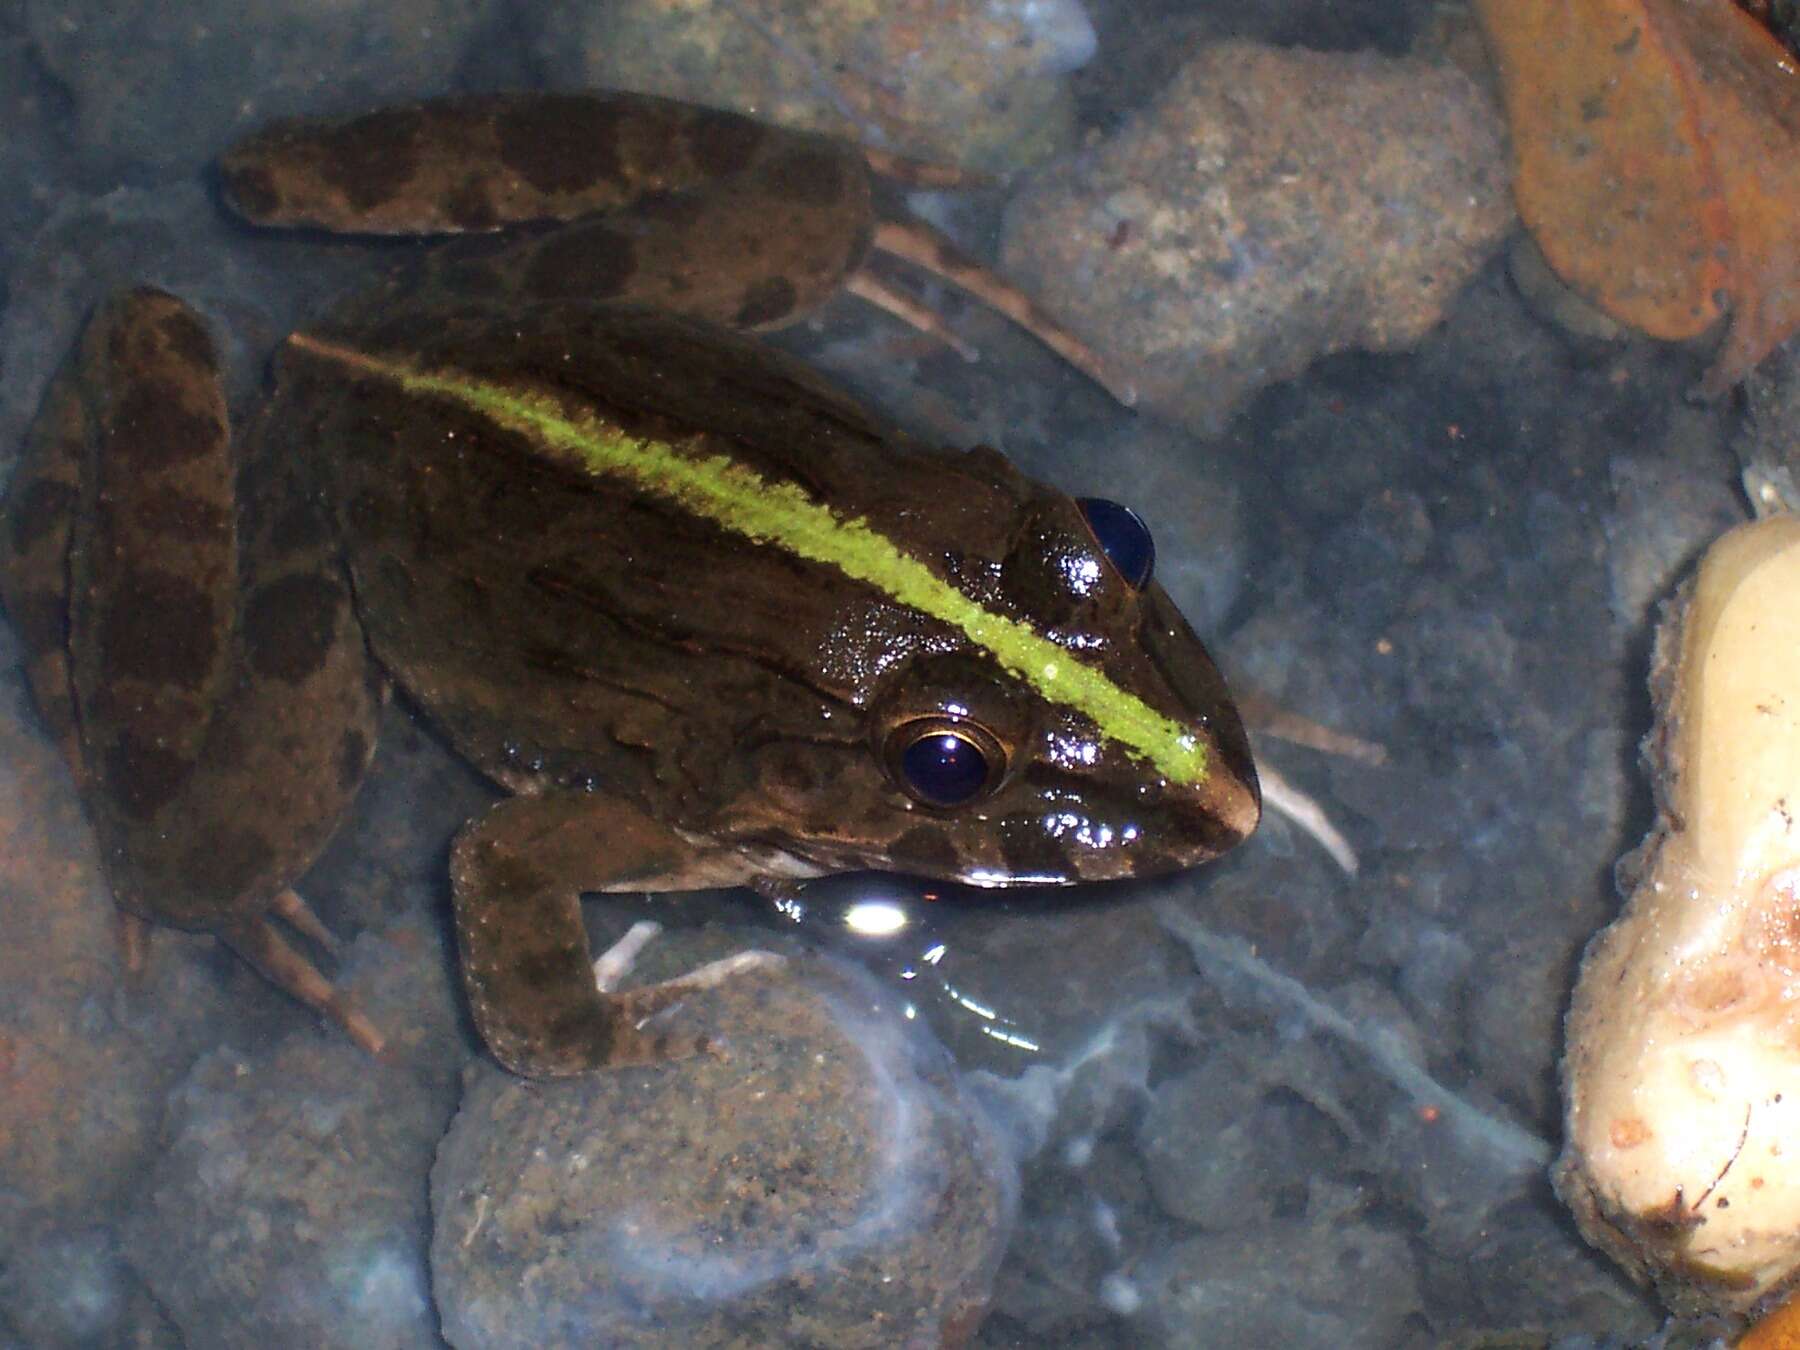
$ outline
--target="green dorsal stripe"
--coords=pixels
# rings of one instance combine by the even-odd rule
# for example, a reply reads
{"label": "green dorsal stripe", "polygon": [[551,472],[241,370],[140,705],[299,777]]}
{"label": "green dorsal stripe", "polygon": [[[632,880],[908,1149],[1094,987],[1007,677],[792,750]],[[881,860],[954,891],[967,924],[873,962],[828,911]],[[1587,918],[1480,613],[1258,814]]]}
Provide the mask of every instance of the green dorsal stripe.
{"label": "green dorsal stripe", "polygon": [[1207,751],[1193,729],[1160,713],[1024,623],[990,611],[951,586],[861,518],[842,519],[792,484],[767,481],[726,456],[688,457],[668,443],[633,437],[586,414],[571,415],[553,397],[503,386],[455,371],[427,371],[299,334],[291,341],[310,352],[394,383],[409,392],[452,400],[595,474],[617,475],[747,538],[838,569],[897,601],[958,629],[1009,672],[1030,684],[1042,697],[1088,715],[1105,735],[1146,761],[1173,782],[1200,783],[1207,777]]}

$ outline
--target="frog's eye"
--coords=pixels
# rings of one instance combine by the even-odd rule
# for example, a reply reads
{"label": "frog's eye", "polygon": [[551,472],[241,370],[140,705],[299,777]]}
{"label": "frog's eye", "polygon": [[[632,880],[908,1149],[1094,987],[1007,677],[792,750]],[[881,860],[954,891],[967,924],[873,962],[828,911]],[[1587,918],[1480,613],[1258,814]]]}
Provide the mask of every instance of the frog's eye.
{"label": "frog's eye", "polygon": [[1135,589],[1142,589],[1149,584],[1154,564],[1154,543],[1149,530],[1140,517],[1128,507],[1104,498],[1080,498],[1077,503],[1102,551],[1122,577]]}
{"label": "frog's eye", "polygon": [[1005,754],[992,736],[972,722],[942,717],[925,717],[903,723],[889,735],[886,750],[890,773],[909,795],[929,806],[944,808],[961,806],[990,790],[999,780],[1005,768]]}

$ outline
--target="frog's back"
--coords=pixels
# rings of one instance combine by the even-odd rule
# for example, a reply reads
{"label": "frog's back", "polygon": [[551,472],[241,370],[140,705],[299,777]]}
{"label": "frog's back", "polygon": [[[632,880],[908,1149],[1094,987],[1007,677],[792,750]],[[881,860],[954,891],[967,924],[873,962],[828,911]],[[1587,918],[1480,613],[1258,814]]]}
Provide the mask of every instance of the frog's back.
{"label": "frog's back", "polygon": [[[357,381],[353,397],[314,398],[307,385],[323,375],[318,349],[290,352],[273,426],[325,447],[363,620],[377,656],[469,757],[510,787],[590,782],[662,796],[684,784],[696,812],[727,791],[732,746],[757,727],[776,735],[836,710],[844,736],[882,667],[910,650],[947,640],[940,626],[833,567],[751,539],[692,498],[709,490],[751,514],[771,488],[826,505],[836,519],[863,519],[908,550],[938,559],[1003,551],[1011,521],[1033,487],[997,456],[933,451],[881,426],[804,366],[745,338],[664,315],[566,305],[501,324],[477,309],[434,313],[425,325],[401,318],[356,335],[354,351],[421,375],[453,373],[542,400],[598,438],[629,445],[637,471],[598,468],[542,441],[539,433],[379,375]],[[713,480],[682,487],[697,470]],[[308,430],[302,408],[323,419]]]}

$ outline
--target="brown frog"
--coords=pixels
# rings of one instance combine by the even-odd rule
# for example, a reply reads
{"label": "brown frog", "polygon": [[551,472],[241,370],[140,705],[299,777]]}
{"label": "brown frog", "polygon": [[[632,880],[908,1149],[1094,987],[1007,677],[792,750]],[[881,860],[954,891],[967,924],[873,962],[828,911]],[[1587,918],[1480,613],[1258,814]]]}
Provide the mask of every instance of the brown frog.
{"label": "brown frog", "polygon": [[[493,234],[447,244],[283,345],[270,394],[234,441],[206,327],[175,297],[137,290],[103,306],[48,395],[8,499],[0,593],[26,644],[35,699],[79,779],[118,904],[130,915],[212,932],[373,1049],[381,1037],[283,937],[270,917],[325,935],[292,886],[328,838],[364,775],[385,690],[394,682],[457,749],[512,794],[461,831],[450,854],[456,926],[475,1023],[499,1061],[522,1074],[559,1075],[693,1051],[648,1018],[742,961],[622,995],[597,989],[580,922],[579,894],[750,884],[772,890],[830,871],[877,867],[984,885],[1052,884],[1152,874],[1205,861],[1247,836],[1259,819],[1258,785],[1236,709],[1206,652],[1151,575],[1149,538],[1132,513],[1029,481],[993,450],[934,450],[882,425],[800,363],[727,329],[785,322],[843,286],[908,309],[863,267],[871,246],[931,261],[1032,320],[1028,303],[877,203],[863,150],[660,99],[599,95],[472,98],[268,130],[223,161],[227,196],[253,221],[354,230]],[[1049,327],[1049,340],[1093,365],[1075,340]]]}

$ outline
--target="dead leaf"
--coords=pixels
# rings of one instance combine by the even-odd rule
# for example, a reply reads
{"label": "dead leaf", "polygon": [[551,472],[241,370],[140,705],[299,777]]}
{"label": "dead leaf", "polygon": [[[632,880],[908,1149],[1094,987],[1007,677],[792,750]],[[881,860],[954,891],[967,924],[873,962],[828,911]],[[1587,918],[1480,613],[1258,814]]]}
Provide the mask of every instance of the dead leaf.
{"label": "dead leaf", "polygon": [[1800,1301],[1790,1298],[1761,1320],[1735,1344],[1735,1350],[1800,1350]]}
{"label": "dead leaf", "polygon": [[1475,0],[1500,72],[1514,144],[1516,197],[1521,214],[1552,266],[1563,279],[1610,315],[1658,338],[1683,339],[1703,333],[1729,311],[1731,324],[1701,390],[1714,395],[1730,387],[1800,325],[1800,75],[1785,48],[1731,0]]}

